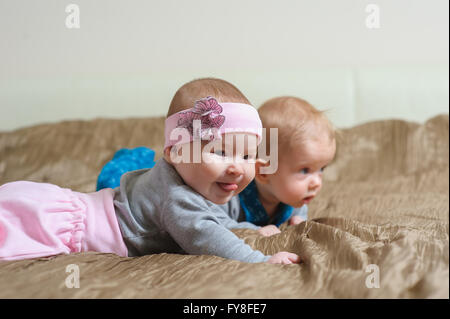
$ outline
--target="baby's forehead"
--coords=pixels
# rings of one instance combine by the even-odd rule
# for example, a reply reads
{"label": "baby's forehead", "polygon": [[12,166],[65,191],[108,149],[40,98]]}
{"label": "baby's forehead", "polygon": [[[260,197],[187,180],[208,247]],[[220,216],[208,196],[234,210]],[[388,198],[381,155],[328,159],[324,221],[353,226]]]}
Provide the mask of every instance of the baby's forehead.
{"label": "baby's forehead", "polygon": [[335,139],[331,139],[325,136],[319,137],[306,139],[302,141],[298,141],[291,143],[287,143],[284,148],[280,153],[288,164],[295,165],[299,163],[309,164],[322,163],[332,160],[335,154],[336,146]]}
{"label": "baby's forehead", "polygon": [[252,134],[236,132],[231,133],[225,133],[221,134],[220,138],[217,138],[210,141],[202,141],[202,145],[205,146],[208,144],[215,148],[230,149],[242,148],[242,147],[254,149],[258,148],[258,138],[256,135]]}

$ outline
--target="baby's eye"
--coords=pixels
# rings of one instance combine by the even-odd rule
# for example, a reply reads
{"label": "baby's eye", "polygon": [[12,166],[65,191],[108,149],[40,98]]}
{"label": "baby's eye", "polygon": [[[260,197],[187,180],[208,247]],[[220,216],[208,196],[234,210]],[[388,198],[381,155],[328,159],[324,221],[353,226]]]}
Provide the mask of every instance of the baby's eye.
{"label": "baby's eye", "polygon": [[225,157],[225,151],[221,150],[218,150],[213,153],[219,156]]}
{"label": "baby's eye", "polygon": [[308,168],[305,168],[301,170],[300,173],[304,174],[308,174],[309,170]]}
{"label": "baby's eye", "polygon": [[323,167],[320,169],[320,172],[323,173],[326,167],[327,166]]}
{"label": "baby's eye", "polygon": [[245,161],[246,160],[256,160],[256,154],[248,154],[243,157]]}

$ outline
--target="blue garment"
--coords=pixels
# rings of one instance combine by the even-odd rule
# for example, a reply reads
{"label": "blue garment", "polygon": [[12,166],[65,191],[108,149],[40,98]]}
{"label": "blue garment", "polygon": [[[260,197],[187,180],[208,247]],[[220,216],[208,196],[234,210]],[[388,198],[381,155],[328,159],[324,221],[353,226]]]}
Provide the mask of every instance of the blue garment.
{"label": "blue garment", "polygon": [[259,226],[264,226],[272,223],[278,227],[293,215],[298,215],[307,220],[307,206],[303,205],[300,209],[295,209],[291,206],[284,203],[280,203],[274,216],[270,219],[265,209],[259,199],[258,192],[255,181],[254,179],[239,195],[240,204],[245,213],[246,221]]}
{"label": "blue garment", "polygon": [[114,157],[103,167],[98,177],[97,184],[97,191],[106,188],[117,188],[120,184],[120,180],[122,175],[130,171],[135,171],[133,170],[152,168],[155,164],[154,157],[156,152],[151,149],[146,147],[139,147],[132,149],[121,149],[115,153]]}

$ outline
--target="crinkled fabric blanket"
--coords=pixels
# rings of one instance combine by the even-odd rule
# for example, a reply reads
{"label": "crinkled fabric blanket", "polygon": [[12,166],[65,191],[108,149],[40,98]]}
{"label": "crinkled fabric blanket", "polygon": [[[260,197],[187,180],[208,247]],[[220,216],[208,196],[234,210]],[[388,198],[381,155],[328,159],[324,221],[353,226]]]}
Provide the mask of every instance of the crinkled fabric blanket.
{"label": "crinkled fabric blanket", "polygon": [[[309,221],[295,226],[281,225],[282,233],[271,237],[262,237],[252,230],[244,229],[235,232],[246,242],[267,254],[285,250],[297,253],[304,262],[298,265],[249,264],[213,256],[160,254],[131,258],[125,258],[110,254],[90,252],[0,263],[0,298],[449,298],[449,115],[439,115],[422,124],[394,120],[376,121],[340,131],[336,160],[325,170],[323,190],[310,205]],[[146,118],[138,119],[75,121],[39,125],[0,134],[0,184],[16,180],[26,180],[52,183],[81,192],[95,192],[96,179],[101,168],[119,148],[147,146],[157,151],[157,160],[162,155],[164,118]],[[78,288],[71,288],[70,276],[75,274],[71,265],[78,267],[80,279]]]}

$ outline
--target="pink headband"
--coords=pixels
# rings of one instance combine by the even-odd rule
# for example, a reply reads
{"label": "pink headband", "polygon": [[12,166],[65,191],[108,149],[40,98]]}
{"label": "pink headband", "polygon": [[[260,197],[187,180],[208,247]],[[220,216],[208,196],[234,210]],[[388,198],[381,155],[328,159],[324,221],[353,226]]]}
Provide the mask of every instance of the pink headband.
{"label": "pink headband", "polygon": [[[175,144],[182,144],[187,143],[195,139],[209,140],[220,139],[222,133],[238,132],[254,134],[258,136],[258,145],[261,141],[262,133],[262,124],[256,109],[250,105],[239,103],[218,103],[215,98],[209,96],[195,102],[194,107],[190,109],[176,113],[168,117],[165,121],[165,142],[164,149]],[[186,134],[186,129],[189,134],[189,139],[185,138]],[[173,135],[171,140],[171,132]]]}

